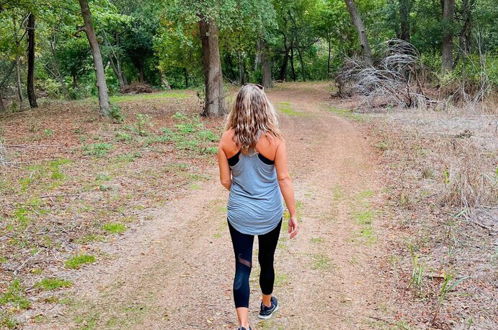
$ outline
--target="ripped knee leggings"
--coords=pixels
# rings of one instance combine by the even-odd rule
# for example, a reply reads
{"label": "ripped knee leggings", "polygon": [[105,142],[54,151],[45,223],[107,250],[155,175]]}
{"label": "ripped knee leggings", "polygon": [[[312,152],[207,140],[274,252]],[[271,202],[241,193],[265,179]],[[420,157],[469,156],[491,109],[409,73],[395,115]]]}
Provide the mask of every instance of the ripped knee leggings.
{"label": "ripped knee leggings", "polygon": [[[234,250],[235,258],[235,275],[233,285],[233,293],[236,308],[249,306],[249,297],[250,293],[249,280],[252,264],[252,253],[254,236],[240,233],[228,223]],[[276,228],[266,234],[258,236],[259,247],[258,258],[261,270],[259,281],[262,293],[266,295],[272,294],[275,276],[273,262],[274,264],[274,255],[278,241],[282,220]]]}

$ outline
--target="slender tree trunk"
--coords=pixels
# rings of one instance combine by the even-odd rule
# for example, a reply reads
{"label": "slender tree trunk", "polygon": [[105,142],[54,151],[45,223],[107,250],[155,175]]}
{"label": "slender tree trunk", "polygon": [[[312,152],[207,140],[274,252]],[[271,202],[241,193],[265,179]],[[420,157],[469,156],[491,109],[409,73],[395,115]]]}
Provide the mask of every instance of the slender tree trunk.
{"label": "slender tree trunk", "polygon": [[368,65],[372,65],[373,63],[371,49],[368,40],[366,31],[364,26],[363,21],[358,11],[354,0],[345,0],[347,7],[351,17],[353,23],[357,31],[359,37],[360,45],[362,49],[363,57],[365,61]]}
{"label": "slender tree trunk", "polygon": [[189,86],[189,77],[187,68],[185,68],[183,69],[184,73],[185,87],[188,88]]}
{"label": "slender tree trunk", "polygon": [[20,60],[19,56],[16,56],[16,61],[15,59],[16,65],[16,81],[18,97],[20,103],[19,106],[19,110],[23,109],[22,108],[23,103],[22,86],[21,77],[20,64]]}
{"label": "slender tree trunk", "polygon": [[300,61],[301,71],[303,81],[306,81],[306,74],[305,67],[302,55],[301,48],[298,46],[297,48],[299,60]]}
{"label": "slender tree trunk", "polygon": [[272,74],[272,66],[270,52],[268,45],[263,39],[261,42],[261,51],[262,73],[262,85],[266,88],[268,89],[273,87]]}
{"label": "slender tree trunk", "polygon": [[328,46],[328,50],[327,67],[327,76],[330,77],[330,72],[331,54],[331,38],[329,34],[328,34],[327,38]]}
{"label": "slender tree trunk", "polygon": [[289,49],[287,48],[285,48],[284,57],[281,68],[280,67],[279,80],[284,81],[286,80],[287,70],[288,63],[289,57]]}
{"label": "slender tree trunk", "polygon": [[218,34],[218,29],[215,22],[205,17],[201,17],[199,23],[200,35],[202,46],[202,55],[205,80],[205,103],[202,115],[207,116],[222,116],[227,112],[223,92],[223,80],[220,55],[219,51]]}
{"label": "slender tree trunk", "polygon": [[450,72],[453,68],[453,35],[452,26],[454,18],[455,8],[455,0],[442,0],[443,12],[443,19],[444,27],[442,39],[442,68],[443,72]]}
{"label": "slender tree trunk", "polygon": [[124,86],[127,86],[128,84],[127,78],[122,69],[120,58],[117,55],[116,58],[116,66],[118,74],[119,75],[121,80],[122,80]]}
{"label": "slender tree trunk", "polygon": [[239,85],[244,85],[246,81],[245,78],[245,64],[244,59],[241,53],[239,53],[238,56],[238,71],[239,77],[238,79]]}
{"label": "slender tree trunk", "polygon": [[35,17],[31,12],[28,17],[28,22],[26,27],[27,31],[28,39],[28,50],[27,55],[28,61],[27,84],[27,93],[29,102],[31,108],[38,108],[35,91],[34,84],[35,59]]}
{"label": "slender tree trunk", "polygon": [[64,80],[61,73],[58,61],[57,62],[56,52],[56,48],[55,43],[56,45],[55,37],[52,37],[52,38],[49,43],[51,51],[52,57],[52,65],[54,73],[55,78],[58,80],[61,85],[63,95],[68,98],[69,94],[69,93],[67,85]]}
{"label": "slender tree trunk", "polygon": [[464,23],[462,29],[460,33],[460,47],[464,55],[467,55],[470,51],[470,43],[472,28],[472,16],[476,1],[474,0],[463,0],[462,5],[462,14]]}
{"label": "slender tree trunk", "polygon": [[119,68],[118,70],[117,62],[116,64],[111,55],[109,58],[111,65],[112,68],[118,80],[119,85],[121,90],[126,86],[123,79],[122,72],[121,73]]}
{"label": "slender tree trunk", "polygon": [[126,86],[127,86],[127,82],[125,78],[121,69],[121,64],[118,56],[110,44],[108,39],[104,33],[104,40],[107,46],[111,49],[112,55],[109,56],[109,61],[110,59],[111,66],[118,80],[119,85],[121,90]]}
{"label": "slender tree trunk", "polygon": [[296,81],[296,76],[294,62],[294,48],[293,41],[291,41],[290,55],[291,71],[293,81]]}
{"label": "slender tree trunk", "polygon": [[104,117],[109,115],[110,106],[107,86],[105,77],[105,73],[99,44],[93,27],[91,14],[90,9],[88,5],[88,0],[79,0],[79,1],[84,22],[84,29],[86,33],[92,52],[96,74],[97,84],[99,95],[99,100],[100,112]]}
{"label": "slender tree trunk", "polygon": [[3,102],[3,97],[0,89],[0,112],[5,112],[6,110],[5,106]]}
{"label": "slender tree trunk", "polygon": [[17,49],[19,49],[21,40],[19,40],[17,30],[17,25],[15,17],[13,17],[13,26],[15,31],[14,34],[14,40],[16,47],[15,67],[16,71],[16,83],[17,91],[19,102],[19,110],[22,110],[23,102],[21,75],[21,69],[20,58],[17,52]]}
{"label": "slender tree trunk", "polygon": [[410,33],[410,14],[412,6],[412,1],[414,0],[399,0],[400,27],[399,38],[406,41],[410,41],[411,36]]}

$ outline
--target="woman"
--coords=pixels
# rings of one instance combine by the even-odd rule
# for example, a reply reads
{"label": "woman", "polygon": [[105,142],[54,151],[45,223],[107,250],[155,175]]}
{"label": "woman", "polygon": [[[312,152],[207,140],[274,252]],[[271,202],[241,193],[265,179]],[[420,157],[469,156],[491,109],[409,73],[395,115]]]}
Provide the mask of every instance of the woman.
{"label": "woman", "polygon": [[287,168],[287,157],[285,143],[278,128],[276,113],[260,85],[249,84],[242,87],[237,96],[235,105],[228,117],[226,128],[219,145],[218,158],[221,184],[230,191],[228,205],[228,224],[234,250],[236,266],[233,288],[234,300],[239,323],[239,330],[250,329],[248,315],[249,293],[249,279],[252,263],[252,251],[254,236],[258,235],[259,245],[258,259],[261,269],[259,281],[262,293],[259,317],[266,320],[279,308],[277,299],[272,296],[274,277],[273,261],[281,227],[283,210],[281,195],[283,196],[290,215],[288,229],[291,239],[297,235],[298,229],[293,187]]}

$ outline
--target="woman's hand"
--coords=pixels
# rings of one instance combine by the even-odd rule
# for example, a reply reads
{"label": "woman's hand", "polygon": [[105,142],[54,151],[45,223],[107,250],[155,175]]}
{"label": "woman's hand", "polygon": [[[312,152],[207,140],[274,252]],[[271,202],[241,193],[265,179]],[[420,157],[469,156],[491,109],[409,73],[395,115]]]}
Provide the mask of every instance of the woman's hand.
{"label": "woman's hand", "polygon": [[294,215],[289,218],[288,227],[288,231],[290,238],[291,239],[295,237],[298,233],[298,224],[296,216]]}

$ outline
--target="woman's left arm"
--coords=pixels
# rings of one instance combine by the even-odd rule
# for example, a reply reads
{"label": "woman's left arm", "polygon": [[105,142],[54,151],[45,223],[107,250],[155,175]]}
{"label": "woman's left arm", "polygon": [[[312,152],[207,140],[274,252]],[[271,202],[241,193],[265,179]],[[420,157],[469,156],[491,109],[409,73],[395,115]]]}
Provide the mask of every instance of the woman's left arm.
{"label": "woman's left arm", "polygon": [[228,162],[227,157],[223,149],[222,142],[221,140],[218,149],[217,157],[218,161],[220,176],[220,181],[223,186],[229,191],[232,183],[230,169]]}

